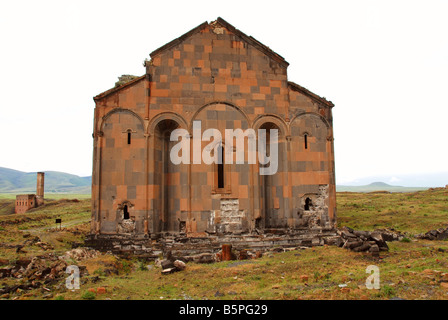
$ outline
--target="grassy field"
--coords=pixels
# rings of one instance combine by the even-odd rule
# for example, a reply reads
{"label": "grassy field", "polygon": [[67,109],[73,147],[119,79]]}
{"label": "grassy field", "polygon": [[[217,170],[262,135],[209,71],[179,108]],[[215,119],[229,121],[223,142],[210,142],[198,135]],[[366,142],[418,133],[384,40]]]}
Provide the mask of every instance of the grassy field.
{"label": "grassy field", "polygon": [[[388,243],[390,251],[381,253],[379,260],[366,253],[357,253],[333,246],[324,246],[279,253],[268,253],[259,259],[202,264],[188,263],[186,270],[168,275],[161,275],[161,270],[152,263],[134,259],[126,260],[105,254],[76,263],[80,266],[85,266],[90,275],[82,277],[80,290],[69,291],[62,285],[50,288],[51,294],[41,289],[18,292],[2,298],[9,299],[41,299],[45,295],[46,299],[129,299],[133,300],[150,299],[162,300],[169,299],[378,299],[402,298],[407,299],[448,299],[448,241],[429,241],[413,239],[412,235],[448,225],[448,189],[436,189],[411,193],[337,193],[339,226],[349,226],[359,230],[368,230],[391,227],[408,234],[410,240]],[[46,206],[21,215],[0,216],[0,243],[16,244],[23,242],[23,235],[27,233],[36,234],[44,241],[53,245],[55,254],[61,254],[70,249],[73,242],[81,242],[88,231],[88,223],[90,216],[90,201],[86,199],[78,202],[71,202],[64,200],[54,200]],[[39,255],[44,253],[40,247],[26,247],[24,253],[17,253],[12,249],[0,248],[0,260],[11,260]],[[381,286],[378,290],[366,288],[366,268],[370,265],[379,266]],[[47,232],[53,228],[55,217],[61,217],[68,226],[64,232]],[[87,294],[88,289],[94,290],[100,287],[106,289],[104,294]],[[3,285],[21,280],[2,278]]]}
{"label": "grassy field", "polygon": [[386,193],[382,192],[366,193],[337,193],[338,226],[348,226],[355,229],[370,230],[387,227],[412,234],[421,233],[434,229],[448,226],[448,189],[444,188],[439,188],[423,191],[408,193]]}
{"label": "grassy field", "polygon": [[[81,200],[63,200],[46,200],[45,205],[41,207],[29,210],[27,213],[6,215],[0,216],[0,244],[8,244],[9,246],[20,245],[24,240],[24,235],[29,234],[39,236],[43,241],[51,244],[55,249],[55,254],[61,254],[70,249],[73,242],[83,242],[84,235],[80,234],[75,238],[71,232],[48,232],[59,227],[54,223],[57,218],[62,219],[61,227],[73,227],[81,230],[87,232],[91,214],[89,199]],[[14,260],[18,258],[31,258],[37,255],[46,253],[38,247],[31,246],[26,248],[26,252],[17,254],[15,248],[10,248],[0,247],[0,259]]]}

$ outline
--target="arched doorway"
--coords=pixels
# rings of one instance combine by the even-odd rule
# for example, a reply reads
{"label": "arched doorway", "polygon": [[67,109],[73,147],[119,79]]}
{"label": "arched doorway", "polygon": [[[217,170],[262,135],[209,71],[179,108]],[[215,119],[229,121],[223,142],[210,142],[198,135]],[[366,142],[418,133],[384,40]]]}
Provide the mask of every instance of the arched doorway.
{"label": "arched doorway", "polygon": [[[274,158],[277,163],[277,172],[273,174],[260,175],[260,204],[262,212],[262,217],[264,224],[264,228],[271,228],[282,227],[284,223],[282,221],[283,215],[281,211],[283,209],[282,202],[283,198],[282,189],[282,181],[280,172],[282,172],[283,153],[281,141],[281,130],[277,125],[271,122],[267,122],[262,124],[259,129],[265,130],[266,134],[266,156],[270,157],[272,162]],[[274,147],[271,143],[272,130],[277,130],[278,136],[277,142],[277,146]],[[271,166],[272,163],[263,164],[259,163],[260,168]],[[277,154],[274,154],[275,150]]]}
{"label": "arched doorway", "polygon": [[154,166],[155,164],[154,179],[155,185],[158,186],[158,194],[154,205],[157,209],[159,222],[158,227],[158,232],[176,232],[180,230],[178,218],[180,197],[180,173],[181,165],[175,165],[170,159],[170,150],[178,141],[170,141],[170,136],[173,130],[177,129],[180,125],[175,121],[170,119],[166,119],[159,122],[155,128],[155,146],[154,144],[155,153]]}

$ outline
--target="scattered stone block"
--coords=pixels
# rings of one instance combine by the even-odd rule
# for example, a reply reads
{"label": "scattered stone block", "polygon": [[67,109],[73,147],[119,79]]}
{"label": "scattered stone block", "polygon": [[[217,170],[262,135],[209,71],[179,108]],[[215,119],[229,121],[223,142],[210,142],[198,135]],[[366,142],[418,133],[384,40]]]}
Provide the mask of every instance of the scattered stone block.
{"label": "scattered stone block", "polygon": [[186,266],[185,262],[184,262],[180,260],[175,260],[173,264],[175,268],[179,271],[185,270]]}
{"label": "scattered stone block", "polygon": [[169,260],[163,260],[162,262],[161,260],[161,265],[162,269],[165,269],[174,268],[174,264],[173,261]]}
{"label": "scattered stone block", "polygon": [[178,270],[174,267],[173,268],[169,268],[165,269],[162,270],[162,274],[165,275],[170,274]]}

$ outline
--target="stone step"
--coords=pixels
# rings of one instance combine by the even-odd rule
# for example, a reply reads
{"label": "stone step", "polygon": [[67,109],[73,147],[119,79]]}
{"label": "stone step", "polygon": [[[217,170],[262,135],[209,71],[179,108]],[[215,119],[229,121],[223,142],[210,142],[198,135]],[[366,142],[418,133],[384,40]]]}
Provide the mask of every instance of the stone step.
{"label": "stone step", "polygon": [[[286,248],[303,247],[323,245],[324,239],[336,236],[336,232],[329,230],[309,230],[306,232],[302,230],[297,230],[285,234],[276,233],[262,234],[247,234],[241,235],[229,234],[221,236],[213,235],[206,237],[200,237],[196,238],[167,235],[166,237],[156,240],[151,239],[147,237],[134,238],[130,235],[121,235],[117,236],[107,235],[100,235],[96,237],[91,236],[86,239],[85,244],[98,250],[103,251],[111,251],[116,254],[154,257],[158,257],[160,253],[170,250],[179,255],[188,255],[204,253],[216,253],[220,251],[223,244],[231,244],[234,250],[268,251],[274,247]],[[281,231],[285,233],[285,229]]]}

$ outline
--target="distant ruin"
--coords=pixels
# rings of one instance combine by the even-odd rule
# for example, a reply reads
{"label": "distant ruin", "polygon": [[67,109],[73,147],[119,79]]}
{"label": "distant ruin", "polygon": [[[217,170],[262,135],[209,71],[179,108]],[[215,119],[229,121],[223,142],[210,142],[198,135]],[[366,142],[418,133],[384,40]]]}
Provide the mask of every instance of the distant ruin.
{"label": "distant ruin", "polygon": [[45,176],[44,172],[37,172],[37,179],[36,194],[22,194],[16,196],[15,209],[15,213],[24,213],[33,208],[39,207],[44,204],[44,180]]}

